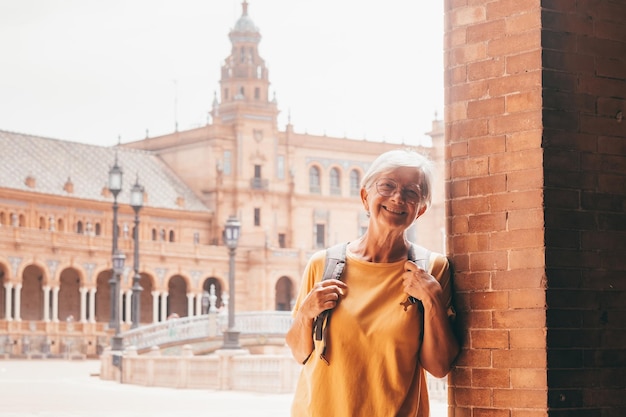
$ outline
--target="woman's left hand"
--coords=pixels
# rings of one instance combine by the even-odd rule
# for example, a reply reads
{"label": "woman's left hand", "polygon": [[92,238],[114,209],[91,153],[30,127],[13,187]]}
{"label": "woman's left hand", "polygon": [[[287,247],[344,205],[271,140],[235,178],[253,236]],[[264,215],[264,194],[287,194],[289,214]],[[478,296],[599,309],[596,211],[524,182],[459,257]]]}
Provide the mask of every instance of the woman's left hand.
{"label": "woman's left hand", "polygon": [[409,295],[419,300],[427,307],[431,307],[435,298],[439,297],[441,293],[441,287],[437,280],[434,277],[424,270],[420,268],[412,261],[407,261],[405,264],[405,271],[402,276],[404,291]]}

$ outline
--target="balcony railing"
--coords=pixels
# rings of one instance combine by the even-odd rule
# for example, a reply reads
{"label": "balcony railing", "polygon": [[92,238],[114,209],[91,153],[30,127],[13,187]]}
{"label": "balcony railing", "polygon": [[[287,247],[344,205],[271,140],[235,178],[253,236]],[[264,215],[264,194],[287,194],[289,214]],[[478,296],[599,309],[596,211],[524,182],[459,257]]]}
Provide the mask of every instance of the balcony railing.
{"label": "balcony railing", "polygon": [[251,178],[250,183],[250,185],[251,189],[258,190],[267,190],[269,186],[269,181],[268,179],[258,178],[254,177],[256,178]]}
{"label": "balcony railing", "polygon": [[[35,247],[50,247],[54,249],[63,249],[79,251],[89,251],[110,250],[111,242],[111,236],[103,235],[97,236],[81,234],[70,232],[58,232],[22,227],[9,227],[1,226],[0,231],[0,245],[18,245],[25,250],[29,250]],[[213,245],[203,245],[190,242],[176,242],[141,240],[141,255],[152,255],[156,254],[172,256],[189,257],[218,256],[223,252],[223,248]],[[127,238],[120,238],[118,242],[119,249],[130,254],[133,249],[133,239]]]}

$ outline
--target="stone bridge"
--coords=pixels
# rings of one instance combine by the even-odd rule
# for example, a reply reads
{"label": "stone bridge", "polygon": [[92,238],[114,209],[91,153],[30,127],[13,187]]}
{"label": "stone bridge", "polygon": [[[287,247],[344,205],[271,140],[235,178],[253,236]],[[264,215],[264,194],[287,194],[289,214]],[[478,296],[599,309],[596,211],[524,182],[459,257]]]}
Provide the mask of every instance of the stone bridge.
{"label": "stone bridge", "polygon": [[[121,362],[117,367],[112,365],[112,352],[108,348],[101,357],[101,379],[114,380],[130,384],[179,388],[234,390],[279,393],[293,392],[301,367],[292,357],[285,345],[285,335],[292,322],[291,312],[278,311],[239,312],[235,318],[235,327],[240,333],[242,352],[223,350],[223,330],[227,329],[228,316],[223,313],[211,313],[199,316],[177,318],[127,331],[120,334],[123,339],[124,349]],[[447,394],[447,378],[438,379],[427,375],[429,393],[432,399],[443,401]]]}
{"label": "stone bridge", "polygon": [[[222,347],[223,341],[223,332],[227,327],[228,315],[221,313],[210,313],[204,315],[169,319],[166,321],[143,326],[119,334],[123,339],[124,348],[136,350],[140,355],[158,347],[162,354],[180,354],[184,345],[190,345],[195,356],[210,353]],[[235,329],[240,332],[240,343],[243,348],[249,348],[269,346],[276,346],[283,347],[285,335],[292,322],[291,311],[256,311],[237,313],[235,317]]]}

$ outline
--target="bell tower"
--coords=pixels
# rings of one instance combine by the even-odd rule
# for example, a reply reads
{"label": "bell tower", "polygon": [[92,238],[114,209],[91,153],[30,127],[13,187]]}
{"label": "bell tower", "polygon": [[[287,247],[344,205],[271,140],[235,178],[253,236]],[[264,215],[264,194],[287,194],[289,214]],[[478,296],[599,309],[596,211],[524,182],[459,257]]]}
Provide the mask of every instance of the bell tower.
{"label": "bell tower", "polygon": [[244,0],[242,4],[242,14],[229,34],[229,38],[232,46],[230,55],[226,58],[221,70],[220,89],[221,103],[215,98],[211,114],[215,121],[225,124],[232,124],[241,117],[272,122],[273,127],[276,127],[278,111],[276,101],[269,98],[269,75],[264,60],[259,54],[258,48],[261,38],[260,32],[248,14],[248,2]]}

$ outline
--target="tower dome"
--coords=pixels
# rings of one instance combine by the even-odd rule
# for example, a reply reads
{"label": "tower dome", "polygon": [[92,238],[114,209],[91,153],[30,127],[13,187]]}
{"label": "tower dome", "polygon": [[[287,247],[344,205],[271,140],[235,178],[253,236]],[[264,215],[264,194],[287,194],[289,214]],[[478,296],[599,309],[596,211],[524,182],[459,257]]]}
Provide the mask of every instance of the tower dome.
{"label": "tower dome", "polygon": [[258,43],[260,40],[260,33],[258,28],[248,14],[248,4],[246,0],[244,0],[242,4],[242,14],[229,34],[230,39],[232,43],[254,41]]}

